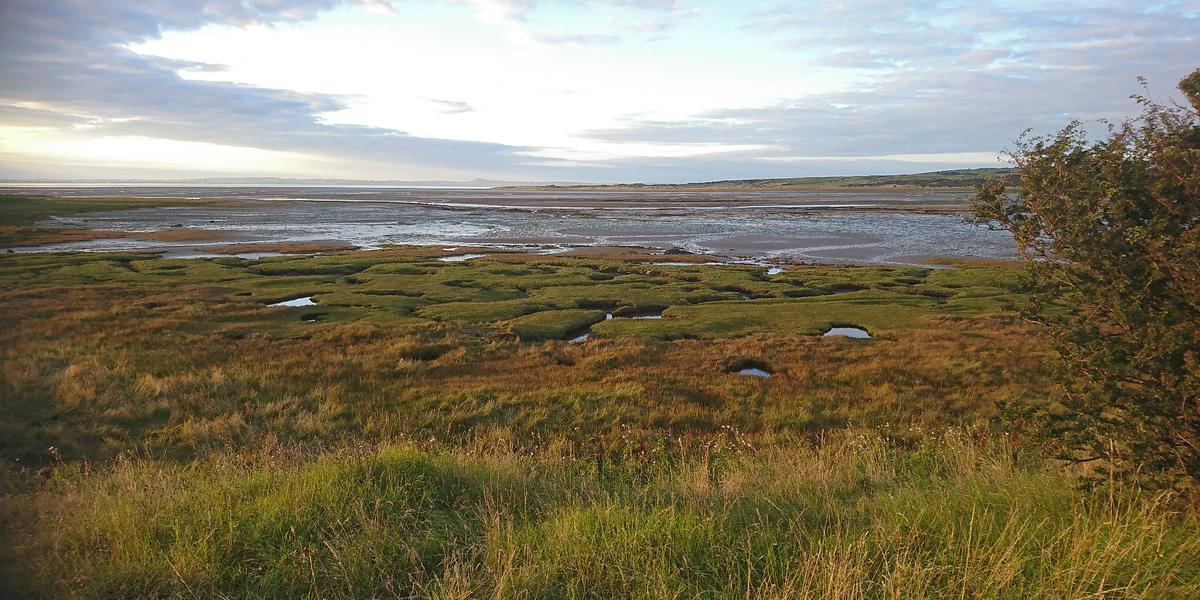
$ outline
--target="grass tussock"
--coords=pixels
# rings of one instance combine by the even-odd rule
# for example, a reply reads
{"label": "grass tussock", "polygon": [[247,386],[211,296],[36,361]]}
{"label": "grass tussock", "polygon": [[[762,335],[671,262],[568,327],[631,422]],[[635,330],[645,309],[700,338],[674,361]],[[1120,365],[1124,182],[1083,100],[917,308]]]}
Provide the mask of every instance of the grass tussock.
{"label": "grass tussock", "polygon": [[1085,497],[1060,473],[1016,462],[1002,439],[952,429],[904,450],[874,434],[849,431],[826,436],[821,442],[754,447],[727,435],[699,445],[610,448],[605,461],[566,445],[529,453],[502,433],[456,449],[405,442],[338,450],[303,457],[278,449],[218,456],[183,465],[151,459],[122,459],[95,471],[63,466],[44,484],[7,496],[2,515],[9,532],[3,571],[11,592],[29,597],[515,597],[914,598],[918,597],[1189,598],[1200,592],[1200,542],[1195,515],[1174,513],[1160,499],[1117,496]]}

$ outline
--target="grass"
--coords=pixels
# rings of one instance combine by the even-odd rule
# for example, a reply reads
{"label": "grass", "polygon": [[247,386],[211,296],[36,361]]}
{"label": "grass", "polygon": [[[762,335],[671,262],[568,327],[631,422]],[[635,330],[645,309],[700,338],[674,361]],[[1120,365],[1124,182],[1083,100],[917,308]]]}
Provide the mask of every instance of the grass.
{"label": "grass", "polygon": [[1162,500],[1131,496],[1087,497],[1061,475],[1014,462],[1003,441],[969,431],[948,429],[904,450],[875,434],[846,431],[819,442],[758,448],[729,433],[688,448],[666,440],[653,446],[608,447],[598,462],[594,449],[563,446],[529,452],[500,431],[461,449],[406,442],[298,456],[285,449],[269,449],[219,456],[183,465],[151,459],[123,459],[96,471],[63,467],[38,489],[10,495],[1,513],[10,535],[2,563],[11,594],[23,597],[507,597],[913,598],[917,597],[1190,598],[1200,592],[1200,541],[1196,517],[1172,512]]}
{"label": "grass", "polygon": [[55,227],[33,226],[38,222],[54,217],[64,217],[76,214],[176,205],[183,203],[210,203],[214,201],[198,200],[124,198],[72,198],[0,195],[0,248],[62,243],[125,236],[112,232],[96,231],[72,227]]}
{"label": "grass", "polygon": [[511,320],[510,324],[514,332],[523,340],[535,340],[562,339],[570,333],[605,320],[605,312],[597,310],[559,310],[538,312]]}
{"label": "grass", "polygon": [[[983,266],[950,276],[935,270],[900,268],[796,267],[772,277],[759,267],[707,266],[665,267],[587,257],[539,257],[501,254],[464,263],[444,262],[413,249],[246,260],[235,258],[163,260],[144,254],[5,255],[0,259],[0,299],[8,309],[0,319],[0,389],[9,401],[0,423],[0,456],[36,466],[50,460],[49,446],[71,459],[105,460],[126,450],[148,450],[184,458],[283,436],[286,441],[389,439],[397,435],[469,436],[475,428],[504,425],[528,434],[611,435],[625,425],[647,433],[711,432],[728,425],[754,436],[816,431],[850,424],[947,425],[988,417],[999,400],[1038,395],[1047,384],[1040,361],[1047,349],[1027,327],[1000,314],[1000,305],[1011,298],[1012,270]],[[776,375],[765,383],[725,372],[730,357],[756,361]],[[862,325],[876,337],[867,341],[821,339],[818,334],[833,325]],[[267,304],[310,295],[316,306],[282,309]],[[591,324],[592,341],[569,345],[559,341]],[[628,319],[626,315],[665,308],[662,320]],[[421,346],[453,349],[422,358]],[[764,296],[744,301],[736,290],[749,289]],[[934,299],[929,287],[949,290]]]}
{"label": "grass", "polygon": [[[997,401],[1047,397],[1049,352],[1038,329],[1004,314],[1004,305],[1023,301],[1010,264],[957,264],[955,269],[791,266],[776,276],[754,266],[654,265],[663,258],[630,251],[562,257],[496,253],[466,262],[444,262],[441,248],[398,249],[265,258],[162,259],[148,253],[0,255],[0,523],[0,595],[7,597],[516,597],[897,598],[920,597],[1191,598],[1200,592],[1198,513],[1169,498],[1082,491],[1073,472],[1042,459],[992,423]],[[873,340],[821,338],[832,325],[865,326]],[[268,303],[311,295],[316,306],[278,309]],[[770,379],[739,376],[737,365],[764,367]],[[563,341],[589,326],[592,339],[575,345]],[[625,317],[663,309],[661,321]]]}

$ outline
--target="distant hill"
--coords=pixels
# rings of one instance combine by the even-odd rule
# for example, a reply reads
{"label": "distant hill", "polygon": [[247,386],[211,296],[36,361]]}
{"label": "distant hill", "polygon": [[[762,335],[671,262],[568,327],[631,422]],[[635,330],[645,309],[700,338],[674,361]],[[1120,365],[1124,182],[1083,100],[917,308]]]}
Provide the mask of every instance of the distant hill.
{"label": "distant hill", "polygon": [[967,190],[989,179],[1003,178],[1014,184],[1018,183],[1015,171],[1010,168],[983,168],[939,171],[916,174],[762,179],[728,180],[680,184],[641,184],[513,186],[522,189],[542,189],[588,191],[763,191],[914,189],[943,189],[949,191]]}

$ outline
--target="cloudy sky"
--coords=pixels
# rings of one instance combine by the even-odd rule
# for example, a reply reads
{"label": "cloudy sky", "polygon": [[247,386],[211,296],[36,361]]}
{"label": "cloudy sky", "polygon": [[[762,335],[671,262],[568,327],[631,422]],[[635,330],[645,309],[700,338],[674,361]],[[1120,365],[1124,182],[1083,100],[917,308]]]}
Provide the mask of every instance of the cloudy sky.
{"label": "cloudy sky", "polygon": [[208,0],[0,0],[0,178],[163,178],[219,175],[393,179],[473,179],[676,182],[736,178],[904,172],[997,165],[997,157],[1023,129],[1050,132],[1071,119],[1121,118],[1135,111],[1128,95],[1139,92],[1136,76],[1146,76],[1153,97],[1169,101],[1176,81],[1200,65],[1200,2],[923,1],[810,2],[675,0]]}

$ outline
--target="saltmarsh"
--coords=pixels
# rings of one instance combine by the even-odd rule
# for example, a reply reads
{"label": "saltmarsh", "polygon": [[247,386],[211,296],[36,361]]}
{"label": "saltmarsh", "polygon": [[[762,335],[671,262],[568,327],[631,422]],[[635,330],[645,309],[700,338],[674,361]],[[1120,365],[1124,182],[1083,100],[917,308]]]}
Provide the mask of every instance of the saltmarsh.
{"label": "saltmarsh", "polygon": [[[463,262],[440,261],[441,248],[404,248],[307,256],[165,260],[145,253],[0,255],[0,456],[4,462],[0,508],[0,592],[16,597],[684,597],[741,598],[1034,597],[1188,598],[1200,591],[1200,551],[1194,512],[1176,512],[1169,498],[1079,491],[1072,472],[1050,464],[990,423],[998,401],[1047,395],[1046,350],[1039,331],[1003,313],[1005,305],[1022,302],[1014,270],[1004,265],[961,265],[954,269],[794,266],[777,275],[757,266],[652,265],[659,257],[637,252],[554,257],[497,253]],[[821,338],[835,326],[863,326],[873,339]],[[270,303],[311,296],[312,306],[270,307]],[[746,366],[769,371],[770,379],[738,375]],[[581,328],[591,328],[587,342],[567,343]],[[629,318],[660,310],[662,320]]]}
{"label": "saltmarsh", "polygon": [[[454,439],[471,436],[480,427],[500,426],[543,435],[609,435],[619,427],[678,434],[731,426],[752,435],[816,431],[851,424],[956,424],[989,415],[995,401],[1038,392],[1042,347],[1037,337],[1000,312],[1003,305],[1020,300],[1013,270],[997,265],[954,269],[796,266],[777,276],[758,266],[654,266],[653,256],[585,257],[494,254],[467,262],[442,262],[437,248],[405,248],[381,251],[267,258],[163,259],[147,254],[41,254],[0,256],[0,297],[7,309],[2,317],[3,391],[9,400],[0,443],[5,458],[45,463],[50,445],[69,458],[102,458],[127,449],[162,451],[182,456],[274,438],[292,442],[414,434]],[[768,383],[728,374],[729,361],[752,360],[776,374]],[[872,332],[873,340],[822,339],[819,334],[835,326],[861,326]],[[312,306],[275,308],[269,304],[311,296]],[[591,339],[578,345],[561,340],[590,326]],[[626,318],[662,310],[662,319]]]}

